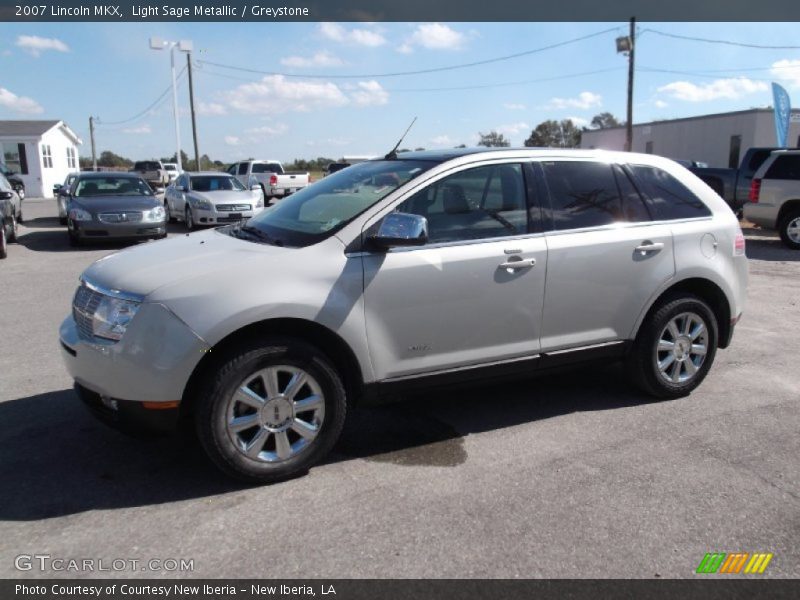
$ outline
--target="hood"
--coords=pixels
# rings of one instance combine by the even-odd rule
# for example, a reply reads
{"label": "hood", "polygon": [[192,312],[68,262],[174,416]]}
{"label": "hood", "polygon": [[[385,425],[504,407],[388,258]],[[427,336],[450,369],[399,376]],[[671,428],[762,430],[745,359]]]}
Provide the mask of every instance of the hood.
{"label": "hood", "polygon": [[85,198],[77,197],[73,197],[71,201],[71,207],[76,207],[87,211],[92,214],[96,214],[104,212],[147,211],[161,205],[162,203],[153,196],[92,196]]}
{"label": "hood", "polygon": [[[144,243],[100,259],[83,272],[83,276],[91,282],[104,288],[145,296],[164,286],[196,278],[214,279],[216,275],[236,269],[243,274],[264,272],[264,261],[282,263],[299,250],[293,248],[281,247],[241,240],[215,230],[207,230],[196,233],[174,237],[161,241]],[[259,269],[253,270],[254,262],[259,262]]]}
{"label": "hood", "polygon": [[200,200],[206,200],[215,206],[221,204],[250,204],[254,205],[260,193],[247,190],[220,190],[211,192],[200,192],[194,191],[190,192],[190,197]]}

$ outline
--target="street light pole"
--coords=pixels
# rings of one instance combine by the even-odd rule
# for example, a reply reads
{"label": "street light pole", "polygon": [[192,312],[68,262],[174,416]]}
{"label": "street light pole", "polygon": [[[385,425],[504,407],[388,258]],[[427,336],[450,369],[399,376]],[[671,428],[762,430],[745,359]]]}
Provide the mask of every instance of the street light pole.
{"label": "street light pole", "polygon": [[153,36],[150,40],[150,48],[156,50],[162,50],[166,48],[170,48],[171,64],[172,94],[173,98],[173,109],[175,124],[176,148],[176,161],[179,173],[182,169],[180,141],[179,112],[177,94],[176,76],[175,53],[176,48],[180,51],[188,53],[192,51],[192,42],[187,40],[182,40],[178,42],[165,41]]}
{"label": "street light pole", "polygon": [[630,44],[628,72],[627,101],[626,126],[626,138],[625,151],[632,151],[633,135],[633,96],[634,74],[635,33],[635,17],[630,18]]}
{"label": "street light pole", "polygon": [[198,148],[195,109],[193,87],[192,64],[192,60],[191,53],[187,53],[187,67],[189,87],[190,107],[192,126],[193,141],[196,164],[196,170],[201,171],[202,169],[200,161],[200,157]]}

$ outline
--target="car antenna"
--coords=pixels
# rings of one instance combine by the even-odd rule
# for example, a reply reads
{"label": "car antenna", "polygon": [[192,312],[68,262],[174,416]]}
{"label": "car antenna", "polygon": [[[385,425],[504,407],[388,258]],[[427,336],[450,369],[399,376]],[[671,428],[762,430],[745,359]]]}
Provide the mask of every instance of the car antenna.
{"label": "car antenna", "polygon": [[410,130],[418,118],[415,116],[411,123],[393,149],[387,154],[383,157],[387,160],[392,160],[397,158],[397,150],[407,134]]}

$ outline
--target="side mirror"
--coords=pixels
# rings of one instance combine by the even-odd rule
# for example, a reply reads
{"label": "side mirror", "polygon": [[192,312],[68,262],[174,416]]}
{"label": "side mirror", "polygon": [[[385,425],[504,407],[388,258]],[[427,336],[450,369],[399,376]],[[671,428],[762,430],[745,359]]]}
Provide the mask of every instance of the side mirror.
{"label": "side mirror", "polygon": [[62,185],[58,184],[55,184],[53,187],[53,191],[56,195],[60,193],[62,189]]}
{"label": "side mirror", "polygon": [[386,216],[381,223],[376,234],[369,238],[370,242],[380,248],[386,249],[397,246],[422,246],[428,241],[428,224],[426,218],[419,215],[395,212]]}

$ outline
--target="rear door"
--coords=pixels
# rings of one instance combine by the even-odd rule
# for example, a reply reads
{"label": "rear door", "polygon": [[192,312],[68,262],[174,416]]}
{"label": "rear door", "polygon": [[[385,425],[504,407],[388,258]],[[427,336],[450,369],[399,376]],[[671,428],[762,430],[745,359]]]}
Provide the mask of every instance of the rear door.
{"label": "rear door", "polygon": [[548,190],[549,204],[544,213],[550,229],[546,233],[548,265],[543,314],[541,346],[543,351],[577,348],[628,339],[642,309],[661,285],[675,275],[673,240],[669,224],[653,222],[647,206],[634,187],[626,170],[618,165],[595,161],[560,159],[540,162],[539,166]]}

